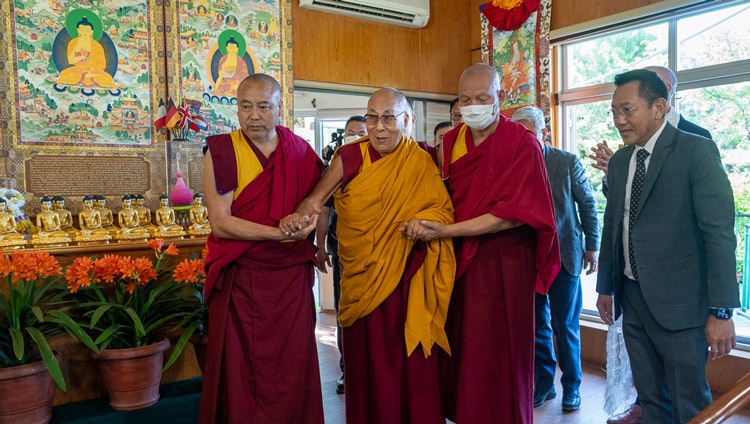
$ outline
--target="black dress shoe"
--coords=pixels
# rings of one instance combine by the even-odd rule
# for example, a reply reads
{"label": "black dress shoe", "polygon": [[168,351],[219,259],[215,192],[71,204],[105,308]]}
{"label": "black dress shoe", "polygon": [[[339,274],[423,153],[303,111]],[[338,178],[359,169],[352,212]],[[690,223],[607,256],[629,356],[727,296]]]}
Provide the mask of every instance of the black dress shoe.
{"label": "black dress shoe", "polygon": [[342,374],[340,378],[337,380],[336,385],[336,393],[339,394],[343,394],[345,393],[344,384],[344,375]]}
{"label": "black dress shoe", "polygon": [[546,400],[550,400],[556,398],[556,393],[553,386],[549,390],[543,391],[539,391],[535,390],[533,401],[533,407],[535,408],[541,406]]}
{"label": "black dress shoe", "polygon": [[574,390],[563,394],[565,395],[563,396],[562,409],[565,411],[574,411],[579,409],[581,405],[581,399],[580,394],[578,390]]}

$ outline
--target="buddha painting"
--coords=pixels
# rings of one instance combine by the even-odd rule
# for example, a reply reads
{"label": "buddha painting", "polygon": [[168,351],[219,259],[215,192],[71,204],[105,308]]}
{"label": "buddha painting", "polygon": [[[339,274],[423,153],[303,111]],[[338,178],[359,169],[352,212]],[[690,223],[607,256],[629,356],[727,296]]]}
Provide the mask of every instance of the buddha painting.
{"label": "buddha painting", "polygon": [[240,33],[234,30],[226,30],[220,34],[217,47],[215,45],[213,54],[209,53],[210,63],[209,75],[213,80],[211,94],[218,97],[234,98],[236,94],[237,88],[244,78],[255,72],[255,65],[246,48],[246,41]]}
{"label": "buddha painting", "polygon": [[81,8],[70,13],[66,19],[66,30],[61,31],[55,40],[53,59],[60,73],[54,82],[61,86],[75,86],[93,88],[115,89],[119,88],[113,77],[117,69],[117,53],[112,41],[102,30],[102,23],[97,15]]}

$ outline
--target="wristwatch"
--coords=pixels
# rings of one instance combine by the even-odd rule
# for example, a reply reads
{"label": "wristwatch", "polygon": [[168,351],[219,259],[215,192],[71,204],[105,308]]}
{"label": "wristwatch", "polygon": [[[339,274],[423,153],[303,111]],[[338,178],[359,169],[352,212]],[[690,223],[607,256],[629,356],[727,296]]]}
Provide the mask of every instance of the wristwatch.
{"label": "wristwatch", "polygon": [[733,310],[732,309],[724,308],[709,308],[709,313],[718,319],[723,320],[727,320],[731,319],[733,314]]}

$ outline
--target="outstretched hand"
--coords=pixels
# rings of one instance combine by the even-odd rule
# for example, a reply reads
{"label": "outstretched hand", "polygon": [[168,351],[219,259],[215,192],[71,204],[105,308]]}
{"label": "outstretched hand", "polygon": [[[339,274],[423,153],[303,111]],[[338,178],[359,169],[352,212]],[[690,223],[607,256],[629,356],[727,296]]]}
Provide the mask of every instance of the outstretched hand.
{"label": "outstretched hand", "polygon": [[608,145],[606,141],[602,141],[595,146],[590,149],[594,153],[588,157],[593,160],[592,167],[603,171],[606,177],[608,170],[608,164],[610,159],[614,153]]}

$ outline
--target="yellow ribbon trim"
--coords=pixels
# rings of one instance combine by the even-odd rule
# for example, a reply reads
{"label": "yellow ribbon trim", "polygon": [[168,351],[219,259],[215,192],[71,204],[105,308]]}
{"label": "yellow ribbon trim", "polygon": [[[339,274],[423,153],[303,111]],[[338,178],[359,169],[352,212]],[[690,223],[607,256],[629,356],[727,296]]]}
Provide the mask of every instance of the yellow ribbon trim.
{"label": "yellow ribbon trim", "polygon": [[451,153],[451,163],[453,163],[468,153],[466,141],[466,133],[468,126],[464,124],[460,127],[459,132]]}

